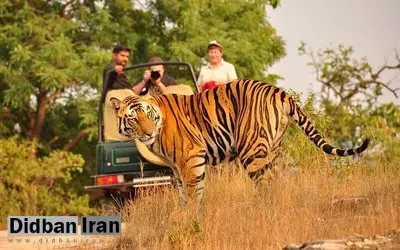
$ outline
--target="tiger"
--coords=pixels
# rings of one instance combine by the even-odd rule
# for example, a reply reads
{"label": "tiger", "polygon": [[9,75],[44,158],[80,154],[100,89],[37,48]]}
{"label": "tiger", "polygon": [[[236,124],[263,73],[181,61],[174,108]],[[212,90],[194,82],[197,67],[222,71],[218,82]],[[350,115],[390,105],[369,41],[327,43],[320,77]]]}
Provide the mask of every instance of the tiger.
{"label": "tiger", "polygon": [[150,150],[164,159],[172,169],[178,189],[181,202],[185,207],[189,198],[193,199],[199,212],[203,199],[206,165],[214,166],[221,163],[238,160],[246,171],[249,177],[256,182],[261,181],[267,170],[271,169],[281,150],[282,143],[290,118],[294,119],[311,141],[320,149],[327,154],[338,156],[348,156],[362,153],[368,148],[369,138],[365,139],[360,147],[348,149],[339,149],[327,143],[294,99],[284,91],[263,81],[244,79],[239,79],[193,95],[186,95],[170,94],[155,96],[129,96],[122,100],[111,97],[110,101],[116,113],[118,133],[128,137],[137,139],[145,144]]}

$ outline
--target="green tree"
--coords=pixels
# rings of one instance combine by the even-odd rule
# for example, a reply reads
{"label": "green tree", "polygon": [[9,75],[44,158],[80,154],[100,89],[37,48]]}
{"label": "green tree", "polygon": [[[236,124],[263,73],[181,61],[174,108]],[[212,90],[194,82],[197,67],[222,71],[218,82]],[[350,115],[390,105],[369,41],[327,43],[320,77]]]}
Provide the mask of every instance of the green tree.
{"label": "green tree", "polygon": [[[315,53],[303,43],[299,47],[300,54],[309,56],[311,60],[309,65],[315,69],[316,78],[317,82],[321,84],[321,91],[319,95],[320,105],[321,110],[330,122],[330,129],[327,131],[329,136],[337,139],[337,143],[346,147],[351,147],[361,142],[361,137],[368,136],[375,137],[379,131],[394,138],[397,134],[400,134],[399,107],[393,104],[379,104],[375,101],[382,95],[384,90],[391,92],[397,99],[400,88],[396,87],[392,87],[393,82],[387,82],[383,80],[383,74],[389,71],[400,71],[400,56],[395,52],[395,64],[390,64],[386,63],[377,69],[375,69],[369,64],[365,58],[357,59],[353,57],[354,48],[339,45],[337,49],[333,49],[329,48]],[[394,81],[399,79],[391,79]]]}
{"label": "green tree", "polygon": [[277,35],[276,31],[266,19],[266,6],[271,5],[276,8],[280,1],[259,0],[251,1],[234,0],[230,1],[217,1],[203,0],[199,1],[185,0],[155,1],[146,1],[142,8],[148,11],[146,18],[147,24],[143,38],[139,40],[141,57],[136,58],[140,61],[147,60],[146,56],[157,54],[169,59],[183,60],[191,63],[198,70],[201,63],[199,59],[206,56],[206,46],[210,40],[219,40],[224,46],[225,59],[234,64],[239,77],[259,79],[266,79],[265,70],[278,60],[285,55],[282,38]]}
{"label": "green tree", "polygon": [[330,48],[314,53],[310,48],[306,48],[306,44],[302,43],[299,48],[300,55],[308,55],[311,59],[310,66],[314,67],[317,82],[321,84],[321,98],[325,108],[332,112],[333,116],[339,113],[344,109],[352,109],[356,107],[357,101],[363,102],[369,106],[374,105],[379,97],[383,95],[383,90],[389,90],[397,99],[400,88],[394,88],[382,79],[382,75],[388,71],[393,70],[400,71],[400,56],[396,53],[395,57],[398,63],[391,65],[385,63],[375,71],[365,58],[357,59],[352,57],[354,50],[352,47],[346,47],[340,44],[336,50]]}
{"label": "green tree", "polygon": [[[100,6],[97,1],[8,1],[0,4],[0,75],[1,116],[9,119],[3,123],[3,136],[15,133],[13,128],[17,123],[21,135],[29,141],[38,141],[51,151],[53,144],[64,150],[72,150],[79,140],[89,134],[96,135],[96,118],[97,96],[96,90],[100,88],[103,67],[110,59],[110,48],[117,40],[133,45],[137,36],[135,32],[128,32],[132,19],[125,15],[126,10],[132,9],[132,3],[128,1],[111,2],[108,6]],[[62,130],[58,126],[63,121],[68,121],[68,126]],[[35,149],[30,157],[36,157]],[[54,110],[60,111],[54,116]]]}
{"label": "green tree", "polygon": [[0,46],[2,50],[0,54],[0,80],[2,87],[3,111],[4,115],[20,126],[21,134],[30,141],[41,141],[47,112],[59,100],[66,97],[66,93],[79,88],[85,84],[95,86],[95,79],[89,77],[93,61],[89,59],[94,57],[103,62],[100,54],[94,54],[89,45],[77,42],[79,24],[67,18],[63,10],[68,6],[63,6],[54,2],[37,1],[29,3],[25,1],[7,2],[1,5],[1,33]]}

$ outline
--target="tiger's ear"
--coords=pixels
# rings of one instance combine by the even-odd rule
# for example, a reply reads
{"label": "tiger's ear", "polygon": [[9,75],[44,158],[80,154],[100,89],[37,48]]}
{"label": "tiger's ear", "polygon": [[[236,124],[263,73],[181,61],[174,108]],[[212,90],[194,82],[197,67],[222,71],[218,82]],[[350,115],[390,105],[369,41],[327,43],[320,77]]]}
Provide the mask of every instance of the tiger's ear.
{"label": "tiger's ear", "polygon": [[121,101],[118,99],[114,97],[111,97],[110,100],[110,102],[113,108],[117,111],[121,108],[120,107]]}

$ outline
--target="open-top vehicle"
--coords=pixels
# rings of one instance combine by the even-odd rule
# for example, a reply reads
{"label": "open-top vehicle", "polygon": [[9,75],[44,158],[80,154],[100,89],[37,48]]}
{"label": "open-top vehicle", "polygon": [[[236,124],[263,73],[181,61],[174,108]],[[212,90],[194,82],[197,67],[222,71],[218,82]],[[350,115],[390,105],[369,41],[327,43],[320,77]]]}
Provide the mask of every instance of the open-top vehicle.
{"label": "open-top vehicle", "polygon": [[[109,75],[108,71],[103,80],[103,84],[100,102],[98,108],[98,142],[96,148],[96,173],[93,177],[93,185],[84,187],[91,196],[100,198],[119,197],[125,197],[134,193],[137,188],[142,187],[165,185],[171,185],[173,182],[173,174],[169,167],[161,161],[147,149],[148,148],[139,141],[123,140],[108,140],[105,135],[104,121],[111,122],[116,122],[116,117],[111,115],[106,116],[104,112],[107,92],[107,86]],[[198,93],[195,74],[191,65],[184,62],[178,62],[167,61],[160,63],[144,63],[125,67],[124,70],[131,82],[142,79],[144,70],[148,69],[149,66],[162,64],[169,76],[173,77],[179,85],[168,87],[170,93],[188,93],[188,88],[191,93]]]}

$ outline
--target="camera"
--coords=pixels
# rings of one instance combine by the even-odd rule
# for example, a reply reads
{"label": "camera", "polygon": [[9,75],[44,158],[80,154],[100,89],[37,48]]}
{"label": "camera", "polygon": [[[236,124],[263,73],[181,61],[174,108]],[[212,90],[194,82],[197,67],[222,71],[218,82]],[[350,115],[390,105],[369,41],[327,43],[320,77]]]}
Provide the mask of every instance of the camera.
{"label": "camera", "polygon": [[156,80],[160,78],[161,75],[159,71],[151,71],[151,78],[152,80]]}

